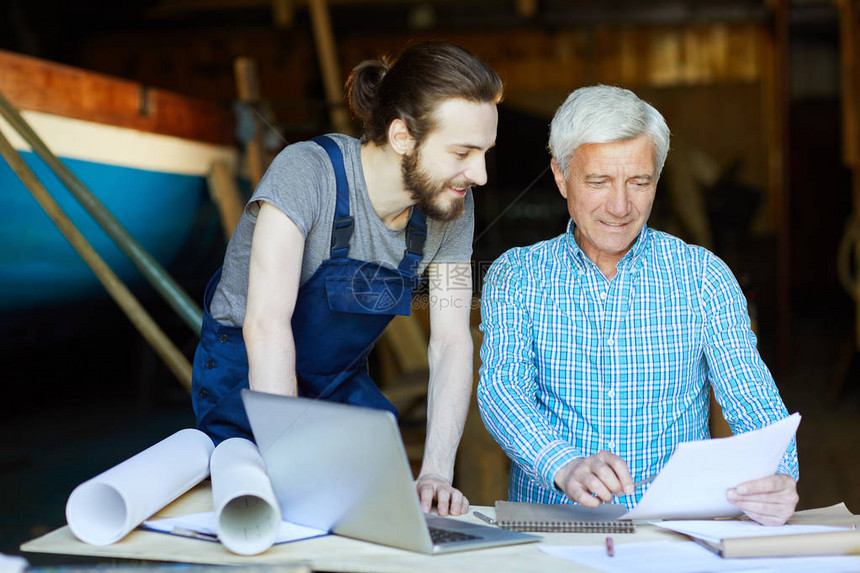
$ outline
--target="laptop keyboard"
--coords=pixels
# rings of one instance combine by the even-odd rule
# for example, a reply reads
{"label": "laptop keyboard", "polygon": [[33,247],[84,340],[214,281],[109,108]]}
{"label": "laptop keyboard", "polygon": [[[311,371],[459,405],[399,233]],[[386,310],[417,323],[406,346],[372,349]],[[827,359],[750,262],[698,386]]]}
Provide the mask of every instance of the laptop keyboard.
{"label": "laptop keyboard", "polygon": [[431,539],[434,545],[478,539],[482,539],[481,537],[457,531],[439,528],[432,526],[428,528],[430,533]]}

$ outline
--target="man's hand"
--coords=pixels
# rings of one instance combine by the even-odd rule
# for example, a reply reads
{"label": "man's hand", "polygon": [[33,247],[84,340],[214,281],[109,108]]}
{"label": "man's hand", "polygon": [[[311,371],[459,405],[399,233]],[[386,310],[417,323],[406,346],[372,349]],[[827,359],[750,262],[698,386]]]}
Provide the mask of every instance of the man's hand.
{"label": "man's hand", "polygon": [[469,503],[465,496],[457,489],[452,486],[450,482],[435,474],[427,474],[419,477],[416,481],[416,487],[423,513],[429,513],[435,500],[439,516],[445,516],[449,515],[456,516],[468,512]]}
{"label": "man's hand", "polygon": [[765,478],[745,482],[727,491],[726,496],[728,501],[742,510],[747,516],[763,525],[772,526],[783,525],[793,514],[799,498],[796,489],[796,481],[790,476],[783,474],[777,474]]}
{"label": "man's hand", "polygon": [[555,480],[556,485],[572,500],[580,503],[585,506],[596,507],[602,502],[611,502],[614,495],[629,495],[634,493],[634,483],[627,466],[626,462],[619,457],[607,451],[601,451],[591,456],[574,460],[561,468],[556,475]]}

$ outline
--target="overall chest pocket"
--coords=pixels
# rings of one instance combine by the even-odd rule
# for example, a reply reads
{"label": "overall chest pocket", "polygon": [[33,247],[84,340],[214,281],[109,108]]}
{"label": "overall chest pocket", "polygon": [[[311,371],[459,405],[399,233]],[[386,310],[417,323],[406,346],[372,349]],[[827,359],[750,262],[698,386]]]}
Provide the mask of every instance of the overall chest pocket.
{"label": "overall chest pocket", "polygon": [[325,289],[326,299],[331,310],[342,312],[364,314],[409,315],[411,311],[411,298],[412,292],[405,278],[397,275],[391,276],[375,276],[370,279],[358,275],[350,278],[332,277],[325,279]]}

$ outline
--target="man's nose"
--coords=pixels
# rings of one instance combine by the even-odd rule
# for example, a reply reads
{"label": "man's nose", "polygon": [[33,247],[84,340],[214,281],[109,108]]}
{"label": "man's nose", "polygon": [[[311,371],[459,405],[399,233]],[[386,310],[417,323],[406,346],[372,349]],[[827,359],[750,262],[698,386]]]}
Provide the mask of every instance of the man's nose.
{"label": "man's nose", "polygon": [[474,159],[469,165],[464,173],[465,177],[470,181],[477,186],[481,186],[486,184],[488,179],[485,158],[482,154],[481,156]]}
{"label": "man's nose", "polygon": [[606,209],[608,213],[616,217],[624,217],[628,215],[630,211],[629,193],[625,185],[613,185],[610,195],[607,200]]}

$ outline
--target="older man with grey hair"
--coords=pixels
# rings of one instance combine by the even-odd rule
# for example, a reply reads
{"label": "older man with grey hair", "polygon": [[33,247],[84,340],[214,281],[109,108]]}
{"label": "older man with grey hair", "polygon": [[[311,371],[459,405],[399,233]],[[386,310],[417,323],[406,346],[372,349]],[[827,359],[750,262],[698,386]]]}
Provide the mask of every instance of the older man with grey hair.
{"label": "older man with grey hair", "polygon": [[[713,390],[734,433],[753,431],[788,415],[770,373],[758,354],[743,294],[727,265],[708,250],[647,227],[657,183],[669,149],[669,129],[660,113],[629,90],[607,86],[592,86],[573,91],[557,112],[551,124],[550,145],[554,178],[571,216],[566,233],[534,245],[508,250],[492,266],[485,279],[482,306],[484,340],[478,399],[485,425],[513,461],[509,491],[510,500],[550,503],[576,502],[591,506],[615,500],[633,507],[645,492],[633,484],[659,472],[680,442],[708,439],[709,387]],[[726,492],[727,499],[756,521],[768,525],[784,523],[795,511],[798,470],[796,447],[793,439],[775,475],[739,484]]]}

